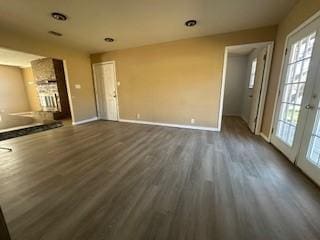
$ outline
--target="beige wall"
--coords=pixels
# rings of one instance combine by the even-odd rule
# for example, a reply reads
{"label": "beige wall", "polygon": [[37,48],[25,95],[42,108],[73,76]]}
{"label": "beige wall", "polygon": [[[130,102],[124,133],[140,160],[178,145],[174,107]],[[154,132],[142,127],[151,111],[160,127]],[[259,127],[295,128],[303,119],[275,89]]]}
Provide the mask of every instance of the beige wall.
{"label": "beige wall", "polygon": [[307,19],[320,10],[320,0],[301,0],[292,10],[286,18],[279,24],[277,38],[276,38],[274,55],[273,59],[271,72],[268,89],[263,122],[262,127],[262,131],[267,137],[271,128],[272,116],[273,111],[275,106],[275,101],[279,78],[285,44],[286,36]]}
{"label": "beige wall", "polygon": [[[98,62],[110,60],[116,60],[118,79],[121,83],[119,90],[120,118],[135,119],[136,113],[140,113],[142,120],[177,123],[184,124],[190,124],[190,117],[195,118],[198,125],[217,127],[224,46],[274,40],[276,33],[276,27],[270,27],[220,35],[183,40],[143,47],[92,55],[92,62]],[[64,46],[60,43],[43,40],[36,40],[31,36],[17,34],[9,29],[2,29],[0,31],[0,46],[39,55],[66,60],[67,64],[75,121],[85,120],[96,116],[96,112],[89,54]],[[285,39],[290,32],[310,16],[320,9],[320,0],[302,0],[294,7],[290,13],[279,25],[275,48],[274,58],[268,92],[267,101],[262,128],[264,133],[268,134],[270,128],[274,103],[279,76]],[[80,84],[82,89],[76,89],[74,84]]]}
{"label": "beige wall", "polygon": [[[65,46],[58,43],[45,40],[35,40],[32,36],[24,35],[20,35],[8,29],[0,29],[0,47],[2,47],[25,52],[37,55],[49,57],[66,60],[68,71],[71,95],[72,95],[72,104],[74,115],[74,121],[80,121],[96,117],[95,96],[94,98],[93,84],[91,70],[90,58],[88,54]],[[76,89],[74,84],[80,84],[82,89]],[[63,38],[61,38],[61,42],[63,42]]]}
{"label": "beige wall", "polygon": [[195,125],[210,127],[218,127],[218,118],[222,75],[225,46],[251,43],[274,40],[276,33],[276,27],[262,28],[212,36],[189,39],[153,45],[92,55],[91,57],[92,63],[115,60],[116,64],[117,80],[121,82],[118,92],[119,98],[120,118],[135,120],[137,112],[141,115],[141,120],[158,122],[190,125],[190,118],[196,119]]}
{"label": "beige wall", "polygon": [[27,67],[29,68],[24,68],[22,69],[22,73],[26,91],[27,93],[29,103],[31,111],[40,111],[41,109],[41,108],[37,92],[35,81],[31,67]]}
{"label": "beige wall", "polygon": [[26,112],[30,110],[30,108],[26,92],[25,90],[23,78],[21,68],[15,67],[0,65],[0,112],[14,113],[19,112]]}

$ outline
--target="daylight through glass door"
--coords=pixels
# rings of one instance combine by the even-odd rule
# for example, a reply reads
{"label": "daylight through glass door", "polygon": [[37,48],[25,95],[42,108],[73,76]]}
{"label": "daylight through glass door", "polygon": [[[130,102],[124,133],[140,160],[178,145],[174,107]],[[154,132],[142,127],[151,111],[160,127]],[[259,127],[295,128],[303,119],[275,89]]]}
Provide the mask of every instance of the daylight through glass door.
{"label": "daylight through glass door", "polygon": [[276,136],[289,146],[292,146],[294,141],[294,137],[300,112],[303,95],[308,73],[314,45],[316,34],[315,32],[293,44],[291,50],[287,69],[286,78],[284,85],[284,91],[282,96],[279,116],[277,126]]}
{"label": "daylight through glass door", "polygon": [[307,156],[307,160],[308,160],[319,167],[320,167],[320,106],[319,104],[317,112],[316,119],[313,129],[310,142],[309,144]]}

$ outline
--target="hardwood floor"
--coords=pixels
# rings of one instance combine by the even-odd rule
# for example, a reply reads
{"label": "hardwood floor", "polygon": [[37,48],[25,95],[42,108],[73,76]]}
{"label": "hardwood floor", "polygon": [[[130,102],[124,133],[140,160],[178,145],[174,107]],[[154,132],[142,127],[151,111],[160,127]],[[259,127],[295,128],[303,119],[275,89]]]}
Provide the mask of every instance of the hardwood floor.
{"label": "hardwood floor", "polygon": [[187,240],[191,239],[204,240],[208,239],[271,240],[320,239],[320,190],[276,150],[259,137],[251,135],[241,120],[234,118],[224,118],[222,133],[125,123],[106,122],[100,121],[74,127],[70,126],[0,142],[0,146],[13,148],[13,152],[0,152],[0,202],[13,240],[39,240],[104,239],[113,240],[158,239]]}

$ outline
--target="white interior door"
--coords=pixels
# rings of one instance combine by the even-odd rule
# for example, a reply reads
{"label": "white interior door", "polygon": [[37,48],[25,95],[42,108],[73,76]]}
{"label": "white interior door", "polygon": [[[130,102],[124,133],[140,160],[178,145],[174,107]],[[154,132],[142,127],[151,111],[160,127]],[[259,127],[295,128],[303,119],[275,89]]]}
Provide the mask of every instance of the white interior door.
{"label": "white interior door", "polygon": [[[317,67],[317,73],[314,79],[314,84],[309,98],[309,102],[306,106],[306,110],[308,113],[303,135],[302,142],[298,157],[297,165],[311,178],[320,186],[320,38],[319,34],[316,38],[316,43],[314,53],[313,65]],[[320,31],[320,27],[318,30]]]}
{"label": "white interior door", "polygon": [[319,42],[319,34],[317,34],[319,29],[320,23],[319,19],[318,19],[290,37],[288,40],[286,55],[284,64],[279,97],[271,141],[278,148],[294,163],[301,146],[303,132],[306,125],[307,116],[309,111],[309,105],[312,94],[318,66],[317,64],[319,56],[318,48]]}
{"label": "white interior door", "polygon": [[95,79],[96,97],[97,103],[98,115],[100,119],[118,121],[118,107],[116,81],[115,68],[115,64],[112,62],[109,63],[95,64],[93,68],[94,70]]}
{"label": "white interior door", "polygon": [[318,89],[318,94],[314,96],[317,101],[317,107],[311,107],[309,115],[307,120],[306,127],[303,137],[301,148],[298,159],[297,165],[310,177],[320,186],[320,116],[319,93],[319,87]]}
{"label": "white interior door", "polygon": [[249,113],[248,125],[251,131],[254,133],[256,132],[256,126],[258,114],[260,100],[262,84],[263,80],[266,62],[266,60],[267,48],[263,48],[258,54],[257,59],[257,63],[256,67],[254,85],[252,91],[251,100],[250,115]]}

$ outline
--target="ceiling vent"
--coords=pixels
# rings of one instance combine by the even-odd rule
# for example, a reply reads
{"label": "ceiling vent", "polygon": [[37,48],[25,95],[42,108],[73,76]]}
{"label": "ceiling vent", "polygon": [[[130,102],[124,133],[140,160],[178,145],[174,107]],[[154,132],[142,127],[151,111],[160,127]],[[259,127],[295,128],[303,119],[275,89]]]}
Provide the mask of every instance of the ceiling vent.
{"label": "ceiling vent", "polygon": [[48,33],[55,36],[60,36],[58,37],[62,36],[62,34],[58,32],[54,31],[49,31]]}

